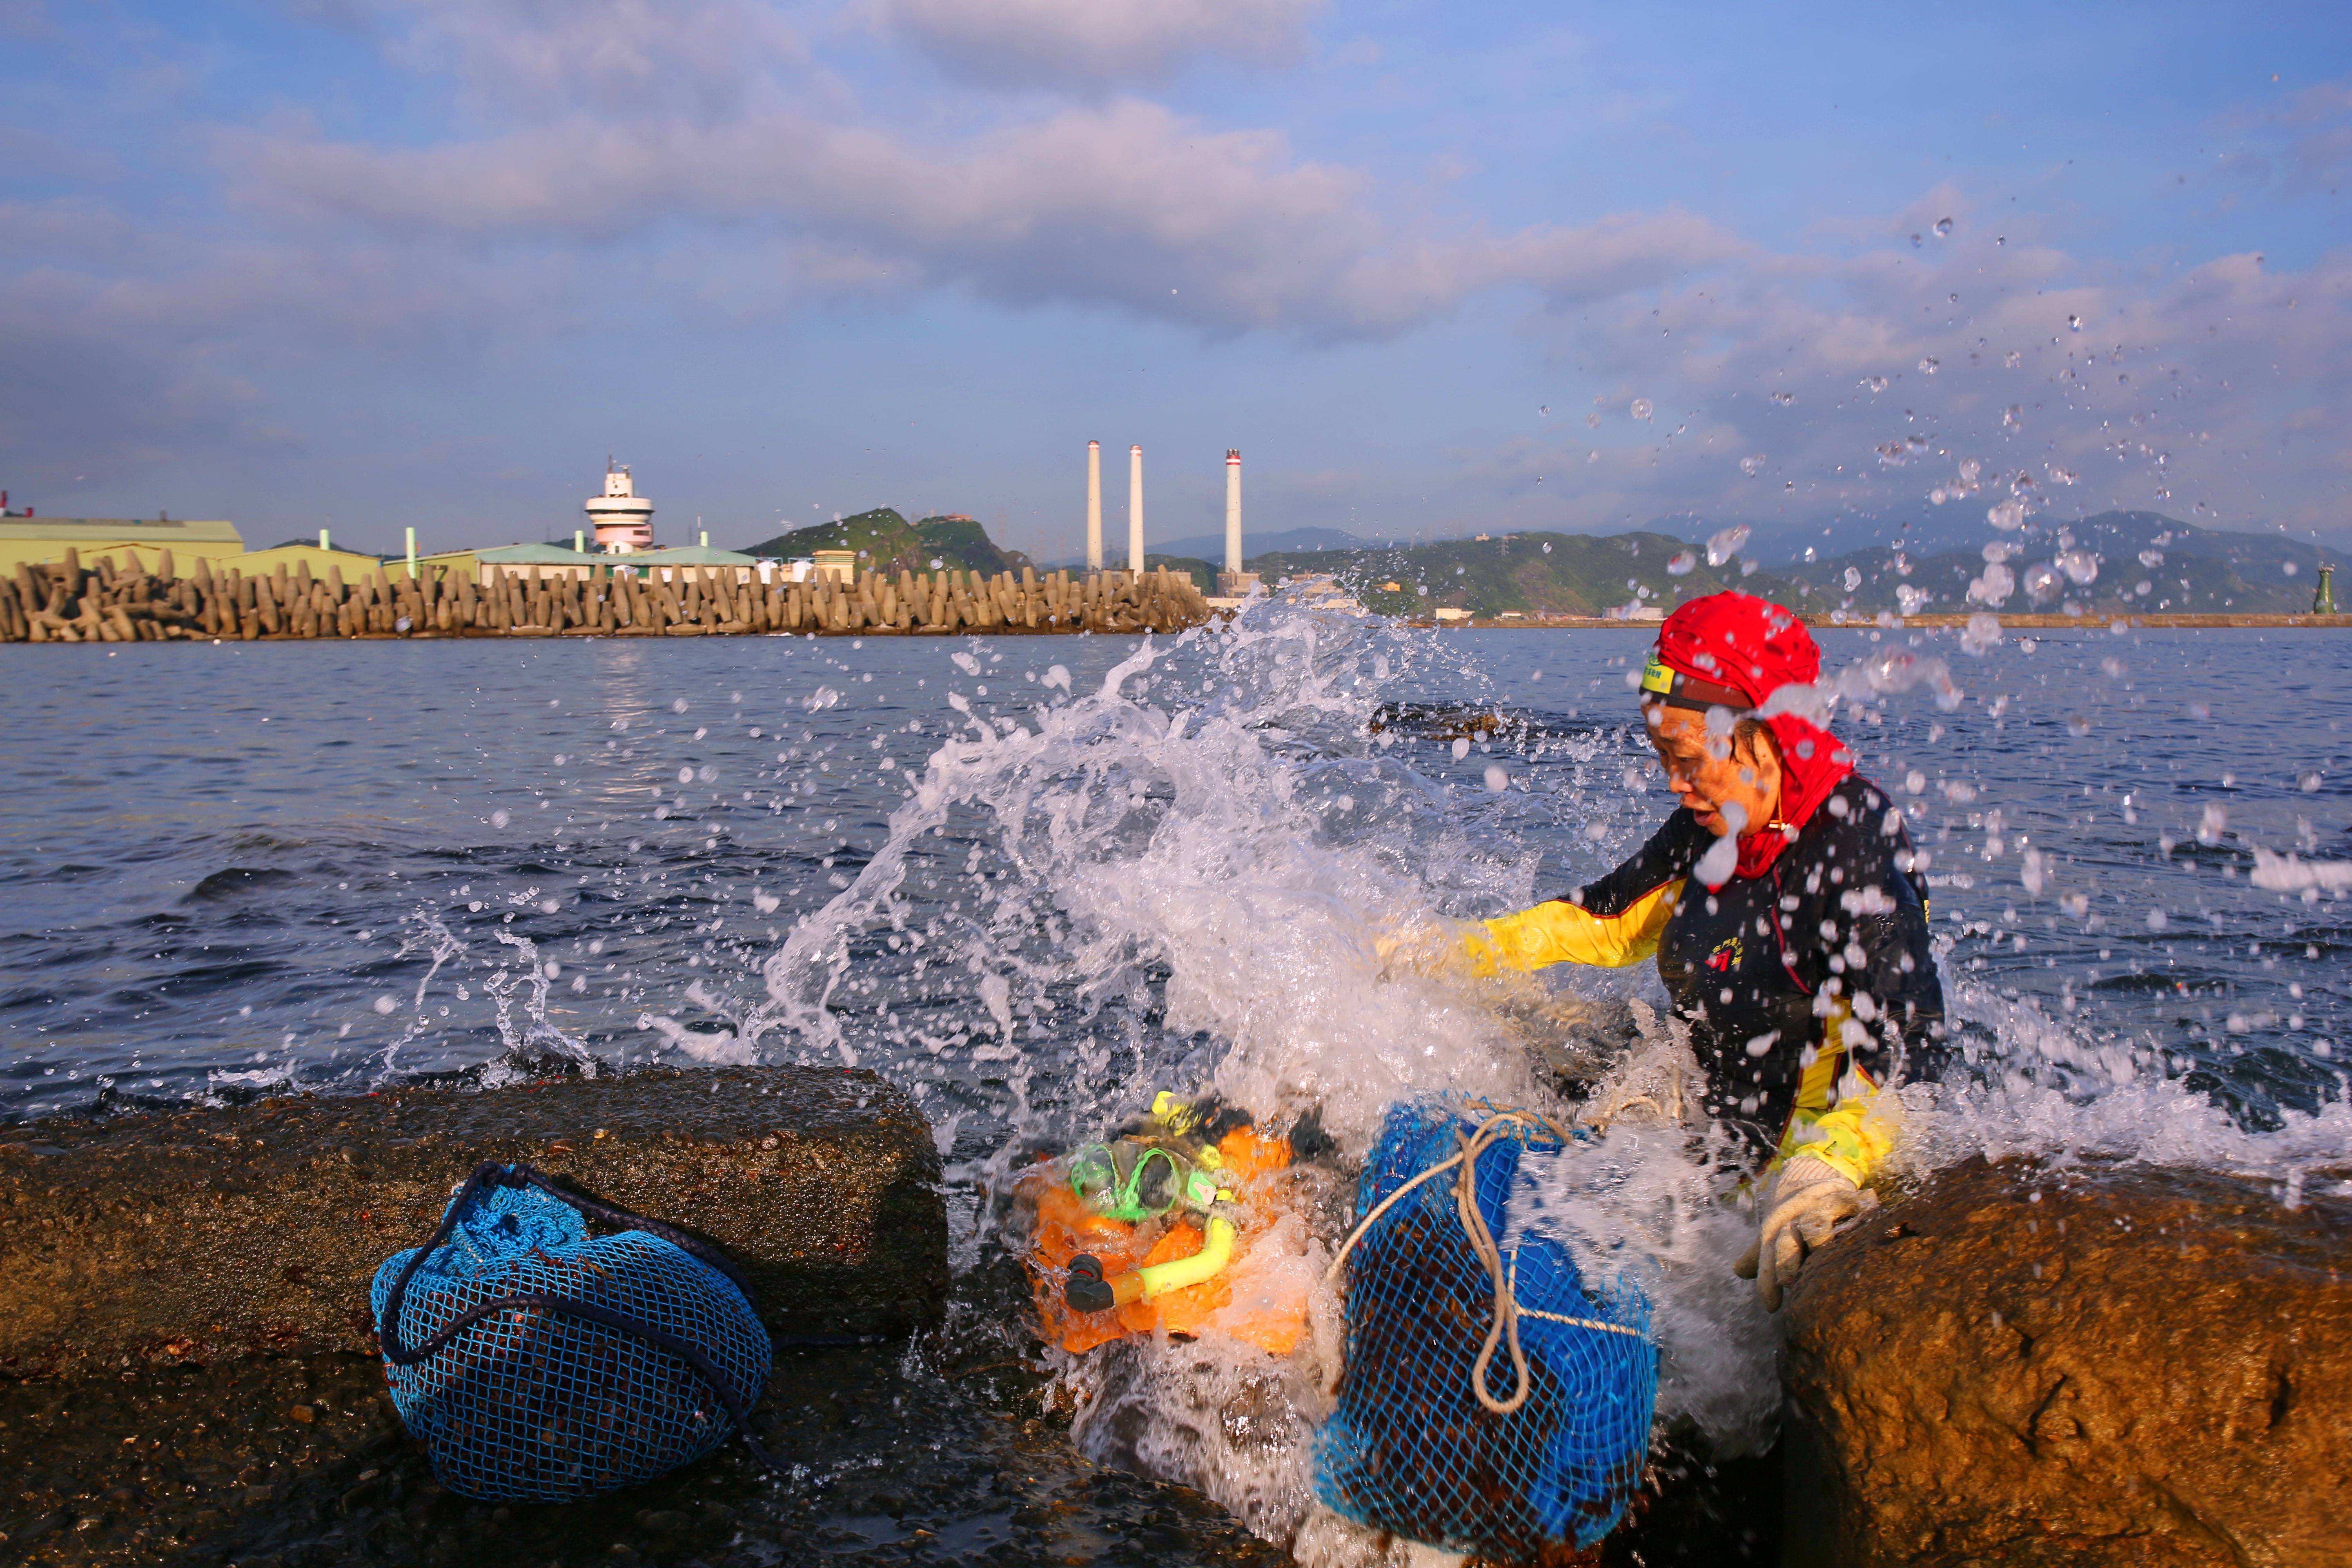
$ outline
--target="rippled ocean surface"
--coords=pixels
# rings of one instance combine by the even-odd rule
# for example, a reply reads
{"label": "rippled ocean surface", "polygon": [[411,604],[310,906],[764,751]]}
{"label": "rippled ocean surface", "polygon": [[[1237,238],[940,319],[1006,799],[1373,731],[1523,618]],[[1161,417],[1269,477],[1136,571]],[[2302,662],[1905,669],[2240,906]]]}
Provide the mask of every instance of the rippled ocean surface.
{"label": "rippled ocean surface", "polygon": [[[1555,1091],[1529,1061],[1623,999],[1663,1000],[1650,968],[1478,980],[1441,961],[1381,959],[1374,944],[1558,896],[1617,862],[1672,809],[1628,690],[1650,640],[1637,631],[1433,633],[1265,605],[1233,630],[1160,640],[806,638],[10,647],[4,977],[5,1120],[432,1079],[484,1085],[660,1063],[798,1061],[870,1066],[911,1089],[946,1154],[959,1278],[943,1355],[992,1344],[1066,1393],[1071,1444],[1090,1458],[1202,1489],[1259,1534],[1327,1566],[1387,1561],[1313,1504],[1306,1444],[1336,1371],[1311,1340],[1286,1359],[1233,1342],[1135,1341],[1077,1359],[1032,1345],[998,1194],[1019,1151],[1077,1139],[1172,1089],[1217,1090],[1276,1121],[1313,1106],[1341,1151],[1328,1200],[1289,1234],[1317,1279],[1346,1224],[1345,1175],[1391,1100],[1438,1089],[1525,1103]],[[1928,867],[1948,1002],[1968,1059],[1946,1084],[1906,1089],[1897,1160],[1924,1167],[1975,1152],[2145,1158],[2260,1173],[2283,1195],[2347,1186],[2346,891],[2352,884],[2352,639],[2333,632],[2095,632],[1967,650],[1948,633],[1823,632],[1839,731],[1910,815]],[[1696,1140],[1622,1124],[1583,1145],[1536,1218],[1649,1292],[1661,1351],[1660,1426],[1727,1459],[1772,1443],[1778,1328],[1728,1267],[1749,1236],[1731,1172]],[[1650,1072],[1654,1039],[1609,1070]]]}
{"label": "rippled ocean surface", "polygon": [[[1276,610],[1244,637],[1143,645],[1099,638],[454,642],[5,650],[16,715],[0,743],[16,792],[5,825],[5,1090],[11,1120],[93,1105],[240,1097],[293,1084],[359,1089],[393,1079],[697,1058],[852,1060],[915,1078],[978,1146],[1046,1102],[1006,1085],[1110,1051],[1126,1066],[1205,1073],[1234,1041],[1181,994],[1244,981],[1232,945],[1288,946],[1287,905],[1329,902],[1318,932],[1364,944],[1389,917],[1488,915],[1566,890],[1636,845],[1671,805],[1641,742],[1624,679],[1647,644],[1639,632],[1412,633]],[[2352,858],[2352,640],[2330,632],[2145,632],[2047,637],[1970,658],[1948,637],[1877,633],[1948,660],[1964,698],[1944,711],[1923,687],[1839,716],[1868,773],[1906,800],[1930,866],[1948,982],[1982,995],[1982,1027],[2011,999],[2083,1054],[2135,1052],[2223,1097],[2254,1125],[2341,1091],[2347,1022],[2341,889],[2257,887],[2254,849],[2325,861]],[[830,955],[809,974],[773,974],[796,924],[838,902]],[[895,844],[890,823],[925,777],[949,800]],[[1822,633],[1832,668],[1874,653],[1870,632]],[[844,893],[880,854],[894,885],[879,901]],[[1586,989],[1655,988],[1647,975],[1556,974]],[[1297,1005],[1317,976],[1286,973],[1282,994],[1228,1000]],[[1497,712],[1515,722],[1487,737],[1465,716]]]}

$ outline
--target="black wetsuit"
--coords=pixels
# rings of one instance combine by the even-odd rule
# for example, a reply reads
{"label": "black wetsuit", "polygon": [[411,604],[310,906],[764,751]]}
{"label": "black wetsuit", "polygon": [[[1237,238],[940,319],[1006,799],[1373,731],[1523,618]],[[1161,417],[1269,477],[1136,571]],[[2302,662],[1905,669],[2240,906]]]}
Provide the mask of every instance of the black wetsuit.
{"label": "black wetsuit", "polygon": [[1856,774],[1843,780],[1763,875],[1733,879],[1711,894],[1690,872],[1717,840],[1687,808],[1678,809],[1636,855],[1571,897],[1587,913],[1605,921],[1624,918],[1668,885],[1678,883],[1656,950],[1657,969],[1707,1077],[1709,1110],[1765,1149],[1778,1144],[1802,1097],[1811,1111],[1837,1104],[1837,1047],[1851,1047],[1851,1063],[1875,1083],[1923,1069],[1944,1035],[1944,1002],[1930,947],[1927,895],[1900,814],[1881,790]]}

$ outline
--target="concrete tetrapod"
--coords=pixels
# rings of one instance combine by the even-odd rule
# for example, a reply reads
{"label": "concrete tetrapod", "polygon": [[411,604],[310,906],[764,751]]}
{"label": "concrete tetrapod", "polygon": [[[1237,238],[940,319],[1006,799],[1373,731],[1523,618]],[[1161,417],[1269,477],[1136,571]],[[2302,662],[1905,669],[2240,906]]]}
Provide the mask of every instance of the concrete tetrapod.
{"label": "concrete tetrapod", "polygon": [[1790,1399],[1787,1563],[1945,1568],[1990,1564],[2153,1565],[2157,1568],[2310,1568],[2352,1563],[2352,1200],[2328,1195],[2287,1204],[2278,1184],[2208,1173],[2137,1166],[2049,1168],[2030,1162],[1973,1160],[1940,1173],[1821,1253],[1803,1274],[1790,1306],[1782,1378]]}
{"label": "concrete tetrapod", "polygon": [[775,1068],[645,1073],[618,1079],[565,1079],[479,1092],[420,1089],[351,1097],[304,1096],[231,1109],[24,1126],[0,1133],[0,1376],[18,1377],[261,1352],[372,1352],[368,1282],[383,1258],[428,1237],[452,1188],[479,1161],[524,1162],[608,1201],[718,1241],[746,1268],[761,1317],[781,1334],[858,1334],[900,1332],[937,1320],[947,1290],[946,1227],[938,1154],[928,1122],[903,1092],[869,1071]]}

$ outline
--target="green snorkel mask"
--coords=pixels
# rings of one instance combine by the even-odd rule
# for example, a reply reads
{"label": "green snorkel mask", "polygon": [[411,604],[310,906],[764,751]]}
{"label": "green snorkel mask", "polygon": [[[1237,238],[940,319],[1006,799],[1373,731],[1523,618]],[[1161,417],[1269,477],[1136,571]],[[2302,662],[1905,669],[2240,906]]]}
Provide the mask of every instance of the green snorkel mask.
{"label": "green snorkel mask", "polygon": [[1113,1142],[1091,1144],[1079,1149],[1070,1159],[1069,1178],[1072,1190],[1092,1214],[1130,1223],[1160,1216],[1180,1204],[1204,1210],[1218,1198],[1216,1180],[1180,1154],[1160,1145],[1123,1138]]}

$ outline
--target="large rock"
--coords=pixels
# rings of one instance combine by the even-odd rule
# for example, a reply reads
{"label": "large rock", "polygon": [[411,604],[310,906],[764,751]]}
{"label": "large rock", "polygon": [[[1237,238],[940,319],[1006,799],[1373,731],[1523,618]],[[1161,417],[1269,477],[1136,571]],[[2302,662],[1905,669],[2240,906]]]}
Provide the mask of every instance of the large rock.
{"label": "large rock", "polygon": [[2305,1568],[2352,1563],[2352,1203],[2326,1196],[2287,1208],[2277,1187],[2216,1174],[2134,1167],[2066,1171],[1977,1160],[1940,1173],[1809,1263],[1791,1302],[1783,1373],[1791,1404],[1789,1563],[1848,1565],[2127,1564],[2173,1568]]}
{"label": "large rock", "polygon": [[938,1153],[926,1121],[905,1094],[870,1072],[777,1068],[562,1080],[485,1092],[413,1089],[351,1098],[302,1097],[250,1107],[89,1123],[47,1122],[0,1134],[0,1376],[253,1352],[368,1351],[368,1283],[383,1258],[427,1238],[455,1185],[481,1160],[530,1163],[609,1201],[719,1241],[746,1268],[762,1316],[782,1333],[845,1334],[900,1331],[937,1317],[947,1288],[946,1230]]}

